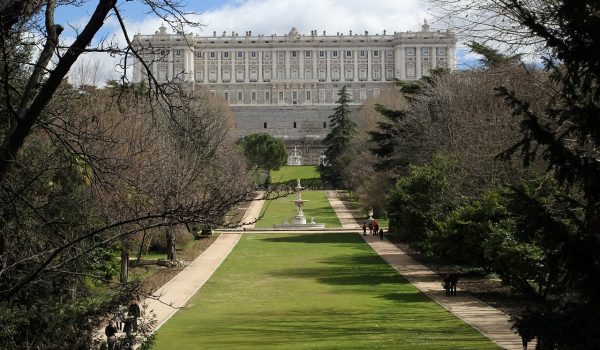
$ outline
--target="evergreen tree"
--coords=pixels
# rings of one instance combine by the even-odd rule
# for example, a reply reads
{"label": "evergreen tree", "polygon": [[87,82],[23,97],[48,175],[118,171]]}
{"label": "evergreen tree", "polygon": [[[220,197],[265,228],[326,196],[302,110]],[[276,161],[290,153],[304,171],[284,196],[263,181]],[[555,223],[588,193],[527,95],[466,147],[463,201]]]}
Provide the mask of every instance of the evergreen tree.
{"label": "evergreen tree", "polygon": [[325,180],[337,186],[341,185],[342,171],[350,162],[352,153],[348,152],[352,138],[357,134],[357,125],[350,117],[350,110],[348,105],[351,101],[347,92],[347,86],[344,86],[338,93],[339,98],[336,102],[338,106],[334,109],[334,113],[329,117],[331,130],[323,142],[326,147],[325,153],[326,159],[326,163],[320,167],[321,176]]}
{"label": "evergreen tree", "polygon": [[[597,54],[600,43],[600,2],[571,0],[542,2],[550,16],[549,20],[540,16],[540,12],[529,3],[516,0],[501,1],[507,10],[526,28],[545,43],[549,54],[545,59],[545,67],[557,88],[552,100],[544,111],[537,111],[516,94],[505,88],[498,88],[499,92],[514,109],[514,115],[521,118],[522,140],[502,155],[507,158],[519,151],[526,166],[540,156],[548,165],[548,172],[553,175],[566,193],[554,196],[556,203],[553,207],[538,205],[538,210],[527,213],[530,230],[541,233],[543,243],[554,246],[552,278],[563,287],[553,295],[549,295],[540,309],[528,311],[515,325],[521,334],[538,337],[538,347],[544,349],[591,349],[600,347],[600,317],[600,241],[599,237],[600,221],[600,127],[600,61]],[[529,196],[521,201],[537,203],[535,196]],[[569,217],[569,226],[554,224],[565,222],[564,217]]]}

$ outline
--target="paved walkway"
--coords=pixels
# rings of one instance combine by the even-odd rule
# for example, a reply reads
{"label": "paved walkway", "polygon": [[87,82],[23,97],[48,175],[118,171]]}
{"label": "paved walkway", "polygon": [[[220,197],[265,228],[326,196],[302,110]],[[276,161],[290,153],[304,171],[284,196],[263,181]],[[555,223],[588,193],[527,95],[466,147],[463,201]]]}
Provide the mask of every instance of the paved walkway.
{"label": "paved walkway", "polygon": [[335,191],[327,191],[327,197],[329,201],[332,208],[333,208],[341,223],[343,228],[354,229],[361,228],[357,222],[352,215],[352,211],[348,209],[340,199]]}
{"label": "paved walkway", "polygon": [[243,224],[242,229],[250,228],[254,228],[257,219],[260,215],[263,206],[265,201],[264,199],[265,193],[261,192],[255,198],[249,205],[248,209],[247,209],[241,222]]}
{"label": "paved walkway", "polygon": [[[430,298],[489,338],[503,348],[512,350],[522,349],[520,337],[511,330],[511,324],[507,315],[502,312],[459,290],[459,295],[452,297],[445,296],[445,292],[441,285],[441,280],[438,275],[416,261],[395,245],[386,240],[382,241],[376,236],[367,235],[362,237],[380,256],[409,281]],[[348,212],[343,202],[339,200],[336,193],[331,193],[330,202],[335,211],[343,214]],[[348,218],[343,217],[347,225],[352,225]]]}
{"label": "paved walkway", "polygon": [[177,275],[158,290],[155,295],[160,296],[159,301],[149,297],[144,301],[145,307],[145,311],[152,310],[155,315],[157,323],[154,331],[161,327],[179,308],[185,306],[189,300],[196,292],[212,275],[228,255],[240,239],[241,233],[222,233],[213,244]]}

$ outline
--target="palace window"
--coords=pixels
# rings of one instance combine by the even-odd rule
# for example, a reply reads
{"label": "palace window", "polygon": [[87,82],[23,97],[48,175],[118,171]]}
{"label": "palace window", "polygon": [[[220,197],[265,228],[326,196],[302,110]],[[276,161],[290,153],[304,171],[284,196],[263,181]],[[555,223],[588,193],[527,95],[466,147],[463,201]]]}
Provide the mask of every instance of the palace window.
{"label": "palace window", "polygon": [[421,52],[423,56],[428,56],[430,52],[428,47],[423,47],[425,48],[421,48]]}
{"label": "palace window", "polygon": [[271,92],[267,91],[265,93],[265,100],[267,103],[270,102],[270,93]]}
{"label": "palace window", "polygon": [[251,54],[251,58],[256,58],[257,54],[256,51],[252,51]]}
{"label": "palace window", "polygon": [[379,57],[379,51],[378,50],[374,50],[373,53],[373,57]]}
{"label": "palace window", "polygon": [[243,102],[243,92],[238,92],[238,102],[241,103]]}
{"label": "palace window", "polygon": [[415,55],[415,48],[406,48],[406,55],[411,56]]}
{"label": "palace window", "polygon": [[332,51],[332,57],[338,57],[338,52],[339,51],[336,50]]}
{"label": "palace window", "polygon": [[229,57],[229,53],[228,51],[224,51],[222,54],[222,58],[224,59],[228,59]]}
{"label": "palace window", "polygon": [[174,49],[175,57],[180,57],[181,55],[181,51],[180,49],[176,49],[175,51]]}
{"label": "palace window", "polygon": [[297,128],[297,122],[293,122],[293,128]]}
{"label": "palace window", "polygon": [[348,58],[352,57],[352,52],[351,50],[347,50],[346,53],[346,57]]}
{"label": "palace window", "polygon": [[251,99],[252,101],[256,101],[256,92],[252,91],[254,92],[251,92]]}
{"label": "palace window", "polygon": [[277,52],[277,56],[280,60],[281,59],[285,58],[285,52],[283,51],[279,51]]}
{"label": "palace window", "polygon": [[296,58],[298,56],[297,53],[299,52],[295,51],[291,51],[291,56],[292,58]]}
{"label": "palace window", "polygon": [[311,99],[311,93],[310,91],[306,91],[306,101],[310,101]]}
{"label": "palace window", "polygon": [[327,123],[325,122],[323,122],[323,128],[326,128],[327,127]]}
{"label": "palace window", "polygon": [[360,53],[360,57],[363,58],[364,58],[366,54],[365,50],[361,50]]}
{"label": "palace window", "polygon": [[284,93],[283,91],[279,91],[279,101],[283,101],[284,99]]}
{"label": "palace window", "polygon": [[305,58],[311,58],[311,51],[305,51]]}
{"label": "palace window", "polygon": [[242,51],[237,51],[237,58],[240,59],[244,58],[244,52]]}
{"label": "palace window", "polygon": [[441,56],[445,56],[446,54],[446,49],[444,48],[439,48],[435,49],[437,50],[437,55]]}
{"label": "palace window", "polygon": [[263,124],[263,128],[265,128],[266,130],[267,126],[267,122],[264,122]]}
{"label": "palace window", "polygon": [[271,52],[269,51],[264,51],[263,54],[263,58],[266,59],[270,59],[271,57]]}
{"label": "palace window", "polygon": [[195,54],[197,58],[203,58],[204,56],[202,51],[196,51]]}
{"label": "palace window", "polygon": [[319,51],[319,57],[324,58],[326,57],[326,51]]}
{"label": "palace window", "polygon": [[223,95],[224,98],[226,102],[229,102],[229,94],[228,92],[224,92]]}
{"label": "palace window", "polygon": [[210,58],[213,59],[216,57],[216,53],[213,51],[211,51],[210,54]]}

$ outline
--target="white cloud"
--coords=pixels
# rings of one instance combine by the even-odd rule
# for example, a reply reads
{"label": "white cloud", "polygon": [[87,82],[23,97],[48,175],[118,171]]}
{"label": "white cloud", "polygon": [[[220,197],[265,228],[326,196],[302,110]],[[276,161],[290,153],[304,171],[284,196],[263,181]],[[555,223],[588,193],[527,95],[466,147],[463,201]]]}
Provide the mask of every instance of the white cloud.
{"label": "white cloud", "polygon": [[300,33],[309,34],[311,30],[317,30],[320,35],[324,29],[330,34],[340,32],[347,33],[352,29],[356,34],[367,30],[373,33],[380,33],[385,29],[389,33],[397,31],[419,30],[426,13],[424,8],[419,0],[375,0],[367,2],[363,0],[348,0],[344,1],[336,0],[247,0],[234,5],[227,5],[204,13],[199,16],[199,22],[206,25],[201,35],[212,35],[213,30],[218,33],[235,31],[241,34],[250,29],[254,34],[262,34],[267,35],[275,33],[282,34],[289,32],[292,26],[296,27]]}

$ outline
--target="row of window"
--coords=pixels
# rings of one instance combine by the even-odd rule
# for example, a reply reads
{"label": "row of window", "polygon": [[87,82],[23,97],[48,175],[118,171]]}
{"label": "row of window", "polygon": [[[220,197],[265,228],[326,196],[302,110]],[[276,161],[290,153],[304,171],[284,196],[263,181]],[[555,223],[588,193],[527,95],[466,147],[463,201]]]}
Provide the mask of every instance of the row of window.
{"label": "row of window", "polygon": [[[318,50],[318,58],[326,58],[329,52],[332,58],[339,58],[343,53],[345,58],[351,58],[356,54],[361,58],[366,58],[370,51],[373,58],[376,58],[380,56],[380,50],[342,50],[344,51],[336,50],[328,51],[322,50]],[[423,56],[429,56],[432,52],[431,48],[427,47],[420,47],[421,52],[419,53]],[[405,51],[406,56],[415,56],[417,48],[411,47],[407,47]],[[437,56],[445,56],[447,52],[446,48],[441,48],[437,47],[435,52]],[[226,60],[231,58],[232,51],[221,51],[221,58]],[[235,51],[236,59],[245,59],[245,51]],[[249,51],[248,54],[251,59],[255,59],[259,56],[257,51]],[[297,58],[301,51],[295,50],[290,51],[291,58]],[[313,51],[308,50],[304,51],[304,58],[312,58]],[[263,51],[263,59],[271,59],[271,51]],[[276,51],[277,58],[284,59],[286,51]],[[217,51],[211,51],[208,53],[210,59],[217,59]],[[174,57],[181,57],[182,53],[182,49],[174,49]],[[393,50],[384,50],[386,57],[393,57]],[[196,51],[196,58],[204,58],[204,51]],[[166,57],[170,51],[167,50],[161,50],[161,56]],[[147,55],[147,59],[151,57],[151,55]]]}
{"label": "row of window", "polygon": [[[318,58],[326,58],[329,54],[334,58],[339,58],[342,54],[346,58],[351,58],[356,54],[361,58],[366,58],[370,51],[373,58],[380,57],[380,50],[333,50],[329,51],[323,50],[318,50]],[[233,52],[227,51],[221,51],[221,59],[230,59]],[[290,58],[298,58],[302,51],[294,50],[290,51]],[[245,51],[235,51],[235,55],[237,59],[245,59]],[[259,56],[257,51],[249,51],[248,54],[251,59],[255,59]],[[262,51],[263,59],[271,59],[271,51]],[[277,59],[284,59],[286,51],[276,51]],[[216,59],[218,52],[214,51],[210,51],[207,56],[211,59]],[[308,50],[304,51],[304,58],[312,58],[313,51]],[[205,51],[196,51],[196,58],[204,58]],[[393,57],[393,50],[385,50],[386,57]],[[175,57],[182,53],[176,54]],[[178,52],[182,50],[174,50]]]}
{"label": "row of window", "polygon": [[[263,122],[263,128],[266,129],[268,128],[268,122]],[[327,128],[327,122],[322,122],[322,126],[324,129]],[[298,123],[297,122],[293,122],[293,128],[297,128]]]}
{"label": "row of window", "polygon": [[[243,103],[245,94],[249,93],[251,103],[257,103],[257,98],[259,93],[264,93],[264,99],[261,101],[268,104],[273,103],[286,103],[286,95],[284,91],[278,91],[276,95],[272,96],[271,91],[265,91],[261,92],[253,91],[248,92],[241,91],[237,91],[237,100],[233,101],[230,99],[236,95],[231,96],[229,91],[223,91],[223,97],[227,102],[234,103]],[[299,104],[299,102],[313,102],[313,95],[311,90],[307,90],[305,91],[291,91],[291,94],[287,93],[287,97],[290,99],[287,101],[294,105]],[[362,101],[366,100],[367,94],[366,89],[357,90],[359,93],[358,99]],[[318,98],[320,102],[325,102],[326,98],[326,90],[318,90],[319,94]],[[353,89],[346,89],[351,100],[353,98]],[[375,96],[379,95],[379,89],[375,89],[374,94]],[[335,99],[337,92],[333,91],[331,96]],[[300,100],[301,96],[304,100]],[[274,101],[271,100],[273,96]]]}

